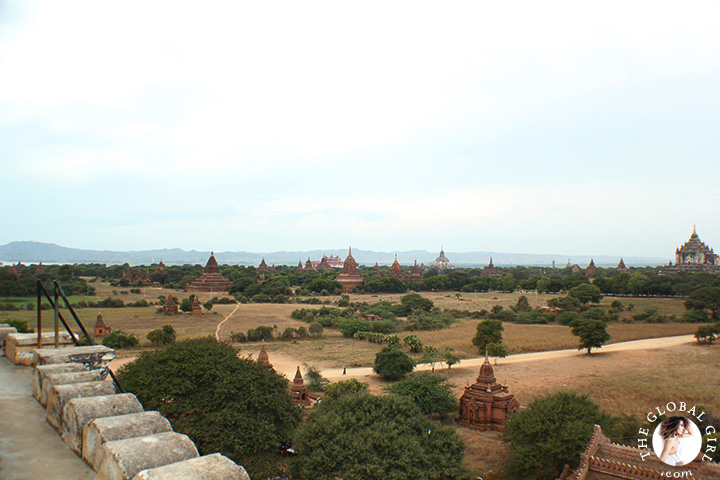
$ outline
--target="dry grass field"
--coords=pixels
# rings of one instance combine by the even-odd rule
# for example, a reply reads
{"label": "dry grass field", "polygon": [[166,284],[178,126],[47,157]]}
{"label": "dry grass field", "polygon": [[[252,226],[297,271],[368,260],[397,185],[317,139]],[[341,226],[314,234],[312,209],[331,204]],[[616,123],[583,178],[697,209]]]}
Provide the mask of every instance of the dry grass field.
{"label": "dry grass field", "polygon": [[[504,364],[502,359],[495,368],[497,380],[507,384],[522,405],[526,405],[535,398],[562,389],[570,389],[586,393],[607,412],[639,415],[672,399],[705,405],[717,414],[720,410],[720,383],[716,380],[720,367],[720,346],[703,346],[688,344],[663,349],[609,352],[600,350],[590,355]],[[152,329],[171,323],[181,338],[214,335],[217,330],[221,339],[228,340],[231,332],[243,332],[260,325],[277,326],[279,332],[290,326],[296,328],[306,324],[291,318],[290,313],[297,308],[319,308],[319,306],[291,304],[242,304],[238,305],[215,305],[211,311],[198,315],[165,316],[157,313],[158,305],[143,308],[83,309],[76,310],[86,327],[92,328],[98,313],[102,313],[106,323],[114,329],[134,333],[141,341],[141,348],[150,348],[145,336]],[[265,343],[272,362],[274,357],[288,364],[309,364],[321,368],[370,366],[380,345],[344,338],[336,330],[327,328],[320,339],[288,341],[275,340]],[[576,348],[577,340],[567,327],[555,325],[525,325],[505,324],[504,339],[512,354]],[[508,453],[497,433],[474,431],[457,427],[467,446],[466,461],[471,471],[487,480],[500,479],[503,465]],[[423,342],[440,348],[451,347],[462,359],[478,357],[478,350],[470,344],[479,320],[465,319],[441,331],[415,332]],[[613,342],[695,333],[698,325],[678,323],[653,324],[614,322],[607,327]],[[466,310],[487,310],[497,304],[507,307],[515,304],[520,294],[463,294],[459,299],[452,293],[422,293],[439,307]],[[157,303],[157,296],[170,294],[186,299],[189,294],[148,287],[138,294],[96,282],[97,295],[92,301],[98,301],[110,296],[128,303],[143,299]],[[680,299],[620,298],[624,305],[635,304],[635,311],[623,312],[622,319],[649,306],[656,306],[664,315],[681,314],[684,308]],[[442,368],[435,369],[450,379],[459,397],[466,385],[475,381],[477,367],[464,367],[462,362],[450,370]],[[402,295],[351,295],[351,301],[375,302],[381,300],[399,302]],[[28,320],[31,326],[35,325],[36,311],[3,312],[0,319],[13,318]],[[372,391],[380,393],[385,383],[373,375],[358,378],[370,383]],[[259,349],[258,343],[235,344],[241,353],[256,356]],[[553,295],[540,295],[526,294],[532,306],[544,306]],[[43,314],[45,330],[52,326],[52,311],[46,310]],[[120,356],[132,357],[137,351],[118,351]],[[201,303],[209,300],[212,294],[200,293]],[[340,297],[319,297],[335,303]],[[601,304],[608,307],[613,298],[605,298]]]}

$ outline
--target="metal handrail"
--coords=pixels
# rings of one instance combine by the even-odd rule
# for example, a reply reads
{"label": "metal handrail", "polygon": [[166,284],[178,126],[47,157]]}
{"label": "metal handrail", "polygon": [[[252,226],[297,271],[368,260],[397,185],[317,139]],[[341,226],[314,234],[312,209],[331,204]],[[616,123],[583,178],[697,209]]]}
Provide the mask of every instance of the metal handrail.
{"label": "metal handrail", "polygon": [[[37,305],[37,312],[38,348],[42,348],[42,324],[41,303],[42,299],[41,292],[48,301],[53,309],[55,314],[55,318],[61,322],[76,346],[80,346],[80,341],[77,339],[75,334],[69,326],[59,310],[59,302],[58,297],[62,299],[89,345],[94,346],[96,343],[86,330],[75,311],[61,286],[57,280],[53,281],[55,301],[54,302],[41,280],[38,280]],[[102,367],[109,374],[117,388],[123,393],[127,392],[114,373],[109,367]],[[55,347],[58,348],[59,326],[56,321],[55,328]]]}

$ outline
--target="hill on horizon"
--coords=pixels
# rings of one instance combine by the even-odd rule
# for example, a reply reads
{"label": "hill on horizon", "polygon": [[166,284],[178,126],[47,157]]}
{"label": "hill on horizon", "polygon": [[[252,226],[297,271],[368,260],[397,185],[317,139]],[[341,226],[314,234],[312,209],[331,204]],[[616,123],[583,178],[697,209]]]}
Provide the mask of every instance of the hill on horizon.
{"label": "hill on horizon", "polygon": [[[205,264],[210,256],[210,251],[185,250],[177,248],[123,251],[76,249],[49,243],[30,241],[14,241],[0,247],[0,261],[7,265],[21,261],[26,264],[42,262],[46,264],[58,263],[145,264],[157,263],[162,260],[166,264]],[[568,261],[581,267],[587,266],[592,258],[597,266],[616,267],[621,256],[511,253],[480,251],[466,252],[444,252],[451,263],[458,267],[480,267],[487,266],[491,257],[495,266],[551,266],[554,260],[557,267],[564,267]],[[323,254],[346,258],[348,251],[344,249],[297,251],[256,252],[236,251],[214,252],[219,264],[259,265],[263,257],[268,265],[296,265],[300,261],[304,263],[308,258],[319,261]],[[429,252],[422,250],[413,250],[397,252],[381,252],[352,248],[353,256],[358,263],[364,265],[391,265],[396,255],[401,265],[413,265],[415,261],[429,265],[438,257],[439,252]],[[667,259],[657,257],[623,257],[626,266],[651,266],[666,265]]]}

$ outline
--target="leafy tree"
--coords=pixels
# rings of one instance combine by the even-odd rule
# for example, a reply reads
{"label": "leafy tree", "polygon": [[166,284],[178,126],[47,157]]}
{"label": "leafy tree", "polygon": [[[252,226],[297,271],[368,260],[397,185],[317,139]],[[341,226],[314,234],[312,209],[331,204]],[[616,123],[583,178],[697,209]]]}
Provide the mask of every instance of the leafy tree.
{"label": "leafy tree", "polygon": [[685,301],[685,306],[687,310],[710,310],[712,320],[718,320],[718,310],[720,310],[720,287],[703,287],[697,289],[690,293]]}
{"label": "leafy tree", "polygon": [[577,350],[587,349],[589,355],[593,348],[599,349],[610,339],[610,335],[607,332],[606,327],[606,323],[601,320],[584,319],[575,323],[572,327],[572,333],[580,338],[580,343]]}
{"label": "leafy tree", "polygon": [[568,295],[578,300],[582,304],[584,305],[588,303],[598,303],[602,300],[603,296],[599,288],[593,285],[587,284],[582,284],[572,288],[568,291]]}
{"label": "leafy tree", "polygon": [[446,415],[457,410],[458,406],[458,401],[455,397],[452,391],[452,386],[445,376],[437,374],[425,372],[420,372],[409,376],[384,388],[384,390],[392,394],[408,397],[414,401],[425,415],[437,414],[442,415]]}
{"label": "leafy tree", "polygon": [[115,349],[130,348],[137,347],[139,343],[138,339],[132,333],[128,334],[120,330],[114,330],[103,338],[102,344],[108,347]]}
{"label": "leafy tree", "polygon": [[580,301],[576,298],[569,295],[558,299],[557,303],[557,307],[565,311],[571,311],[575,312],[579,310],[581,305]]}
{"label": "leafy tree", "polygon": [[496,357],[496,364],[497,362],[497,358],[504,358],[508,356],[508,352],[506,346],[502,343],[491,342],[487,346],[487,353],[489,356]]}
{"label": "leafy tree", "polygon": [[513,292],[515,289],[516,281],[512,273],[507,273],[503,275],[501,282],[502,290],[506,292]]}
{"label": "leafy tree", "polygon": [[426,345],[423,350],[423,353],[420,359],[419,363],[429,363],[431,366],[433,374],[434,372],[435,365],[440,359],[440,353],[437,348],[431,345]]}
{"label": "leafy tree", "polygon": [[434,302],[429,299],[424,297],[417,293],[411,293],[406,295],[401,298],[401,302],[405,309],[407,313],[411,313],[418,310],[421,310],[429,312],[434,308]]}
{"label": "leafy tree", "polygon": [[304,378],[307,382],[307,388],[312,391],[323,391],[326,385],[330,383],[328,379],[322,376],[320,370],[316,367],[309,365],[305,364],[305,374]]}
{"label": "leafy tree", "polygon": [[720,332],[720,322],[714,325],[705,325],[699,326],[694,336],[699,343],[704,343],[713,344]]}
{"label": "leafy tree", "polygon": [[416,353],[420,353],[423,348],[423,344],[416,335],[408,335],[403,339],[403,343],[409,348],[411,352]]}
{"label": "leafy tree", "polygon": [[532,311],[532,308],[527,297],[525,295],[521,295],[518,299],[514,309],[517,312],[528,312]]}
{"label": "leafy tree", "polygon": [[710,315],[704,310],[690,310],[685,312],[684,312],[681,318],[683,322],[694,323],[705,323],[710,321]]}
{"label": "leafy tree", "polygon": [[190,298],[182,299],[179,309],[184,312],[191,312],[192,310],[192,299]]}
{"label": "leafy tree", "polygon": [[150,341],[153,346],[158,347],[168,345],[174,343],[176,339],[176,333],[172,325],[168,324],[160,328],[153,330],[147,334],[146,338]]}
{"label": "leafy tree", "polygon": [[455,364],[460,363],[460,358],[456,355],[454,353],[452,348],[446,348],[443,353],[443,359],[446,364],[447,364],[449,370],[450,368],[451,370],[451,366]]}
{"label": "leafy tree", "polygon": [[250,341],[259,341],[268,340],[273,338],[273,334],[274,328],[267,326],[259,326],[254,329],[249,329],[247,333],[247,339]]}
{"label": "leafy tree", "polygon": [[592,433],[594,424],[607,425],[609,419],[587,396],[572,392],[561,391],[535,400],[525,409],[521,410],[510,418],[506,424],[506,429],[501,438],[510,444],[510,457],[506,465],[506,472],[511,478],[520,479],[552,480],[558,478],[566,464],[574,468],[578,466],[581,454],[586,447]]}
{"label": "leafy tree", "polygon": [[414,368],[414,361],[396,346],[392,346],[384,347],[381,351],[376,354],[373,371],[385,379],[393,380],[398,379],[411,372]]}
{"label": "leafy tree", "polygon": [[369,384],[361,382],[354,378],[337,382],[336,382],[326,386],[324,389],[324,394],[323,401],[328,402],[336,400],[342,396],[355,393],[366,392],[369,388]]}
{"label": "leafy tree", "polygon": [[309,333],[312,335],[316,336],[320,336],[324,330],[325,329],[321,326],[319,322],[315,321],[316,322],[311,323],[309,327],[308,328]]}
{"label": "leafy tree", "polygon": [[340,478],[347,480],[465,480],[471,478],[462,465],[464,444],[454,430],[426,417],[411,400],[393,395],[377,396],[362,393],[342,396],[335,401],[321,404],[297,430],[294,439],[294,444],[297,455],[290,464],[293,478],[320,480],[334,480]]}
{"label": "leafy tree", "polygon": [[287,392],[288,384],[286,379],[270,371],[248,358],[238,358],[233,348],[210,337],[182,341],[153,352],[143,352],[137,360],[122,367],[118,373],[119,379],[128,390],[136,395],[146,409],[160,411],[171,423],[175,431],[189,435],[203,455],[218,452],[227,456],[245,467],[253,478],[271,476],[277,473],[263,468],[274,455],[278,442],[287,440],[288,432],[299,422],[300,410],[293,405]]}
{"label": "leafy tree", "polygon": [[504,326],[500,320],[492,319],[485,319],[478,323],[475,337],[472,340],[473,345],[477,347],[480,353],[484,353],[489,343],[498,343],[502,342],[502,333],[504,330]]}
{"label": "leafy tree", "polygon": [[203,306],[207,311],[210,311],[213,307],[213,303],[210,301],[208,301],[204,303]]}

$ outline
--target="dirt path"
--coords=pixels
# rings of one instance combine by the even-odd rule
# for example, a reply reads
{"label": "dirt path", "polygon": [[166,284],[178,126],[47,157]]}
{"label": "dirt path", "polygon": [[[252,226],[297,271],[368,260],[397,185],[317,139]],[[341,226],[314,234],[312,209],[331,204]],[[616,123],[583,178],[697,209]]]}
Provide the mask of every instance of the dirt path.
{"label": "dirt path", "polygon": [[231,318],[233,314],[237,311],[241,304],[237,304],[231,313],[224,318],[217,326],[215,333],[215,337],[217,341],[220,341],[219,334],[220,330],[222,326],[227,320]]}
{"label": "dirt path", "polygon": [[[620,351],[658,349],[691,343],[695,341],[694,335],[677,336],[647,339],[609,344],[598,350],[593,355]],[[499,364],[509,364],[530,362],[571,357],[587,357],[586,351],[579,351],[575,349],[560,350],[511,355],[499,360]],[[352,378],[367,379],[375,376],[371,367],[361,367],[357,368],[347,368],[344,376],[342,368],[325,369],[321,371],[322,375],[332,381]],[[270,359],[276,372],[283,373],[290,379],[294,378],[298,365],[302,370],[303,360],[276,353],[272,353]],[[463,360],[452,369],[457,370],[480,367],[484,361],[484,356]],[[128,357],[112,361],[111,368],[115,370],[124,364],[135,359],[137,357]],[[432,369],[431,364],[418,364],[414,371],[427,371]],[[218,325],[216,337],[222,324],[231,317],[235,310]],[[438,363],[434,366],[439,369],[443,368],[444,364]]]}

